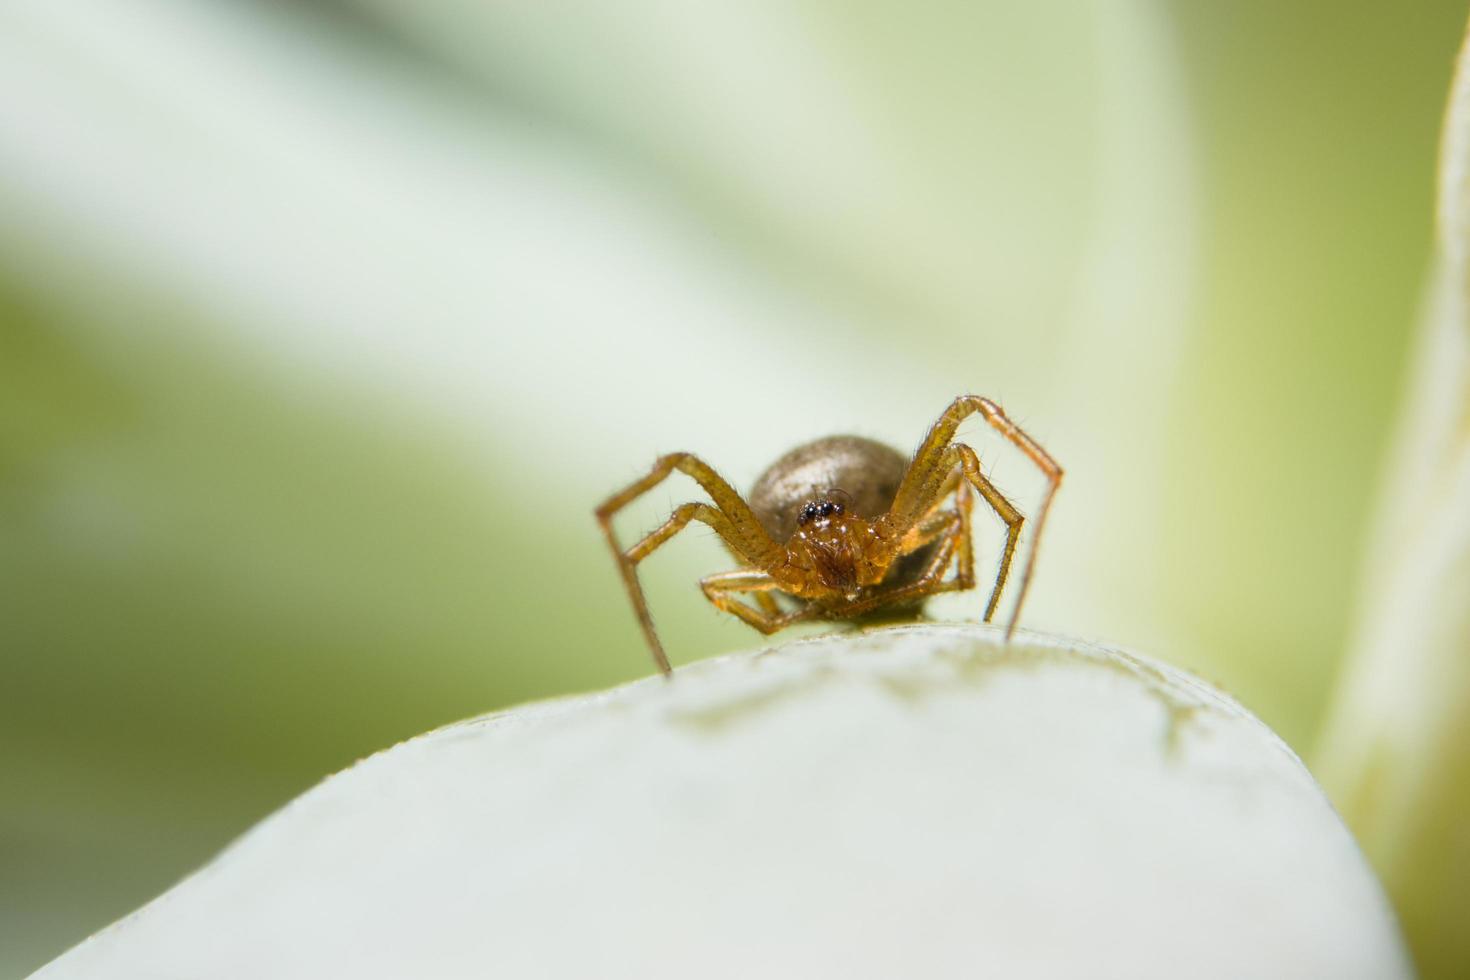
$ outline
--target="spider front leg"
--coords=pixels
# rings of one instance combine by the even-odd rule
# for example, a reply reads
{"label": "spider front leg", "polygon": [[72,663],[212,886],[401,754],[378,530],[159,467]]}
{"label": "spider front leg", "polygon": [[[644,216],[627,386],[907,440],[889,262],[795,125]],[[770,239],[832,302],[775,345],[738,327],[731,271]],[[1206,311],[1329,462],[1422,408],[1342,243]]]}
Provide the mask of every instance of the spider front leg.
{"label": "spider front leg", "polygon": [[[732,553],[751,566],[766,568],[777,562],[783,552],[768,536],[753,512],[735,490],[709,466],[690,454],[678,453],[661,457],[646,476],[611,496],[598,507],[595,513],[616,560],[635,612],[657,666],[666,676],[671,674],[671,667],[657,635],[637,573],[637,564],[694,520],[707,524],[718,533]],[[680,506],[662,526],[625,551],[619,545],[612,523],[613,517],[631,502],[650,490],[676,471],[692,477],[710,496],[715,506],[693,502]]]}
{"label": "spider front leg", "polygon": [[[971,447],[962,443],[954,443],[943,449],[942,460],[949,475],[936,491],[928,507],[933,511],[958,482],[958,490],[963,491],[966,510],[966,522],[963,545],[966,552],[965,566],[972,569],[973,563],[968,523],[969,488],[976,489],[1007,526],[1006,539],[995,580],[984,613],[984,621],[989,622],[992,618],[1008,578],[1012,561],[1025,519],[1004,495],[983,475],[977,456]],[[912,535],[925,525],[921,520],[908,534]]]}
{"label": "spider front leg", "polygon": [[[948,452],[961,422],[971,414],[979,414],[988,424],[1019,449],[1041,470],[1048,484],[1035,518],[1035,526],[1023,569],[1017,599],[1007,626],[1006,637],[1010,638],[1015,630],[1034,570],[1036,554],[1052,501],[1064,475],[1063,470],[1050,455],[1023,430],[1012,422],[995,402],[979,396],[967,395],[956,399],[929,430],[901,483],[890,512],[894,521],[905,526],[917,521],[926,512],[953,465],[954,457]],[[1019,536],[1020,524],[1006,515],[1011,512],[1018,520],[1020,515],[980,473],[977,460],[972,470],[967,464],[967,474],[975,486],[1008,525],[1007,548],[986,618],[992,615]]]}
{"label": "spider front leg", "polygon": [[[950,530],[949,515],[954,515],[958,519],[957,536],[957,580],[962,582],[961,590],[973,588],[973,548],[971,528],[972,514],[972,486],[967,480],[964,467],[955,467],[942,486],[929,514],[908,531],[900,543],[898,555],[902,557],[917,551],[943,533]],[[953,494],[954,500],[954,511],[940,512],[943,501]],[[927,577],[927,571],[920,577]]]}

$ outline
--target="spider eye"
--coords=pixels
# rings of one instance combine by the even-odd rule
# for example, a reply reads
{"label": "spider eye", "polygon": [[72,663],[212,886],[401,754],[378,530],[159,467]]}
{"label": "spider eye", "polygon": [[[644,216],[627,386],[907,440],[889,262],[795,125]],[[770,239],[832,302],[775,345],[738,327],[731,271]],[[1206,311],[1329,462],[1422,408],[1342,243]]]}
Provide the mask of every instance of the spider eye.
{"label": "spider eye", "polygon": [[818,510],[817,506],[813,503],[808,502],[801,510],[798,517],[798,524],[804,525],[817,516]]}
{"label": "spider eye", "polygon": [[820,507],[819,512],[821,517],[827,517],[831,516],[835,508],[831,502],[823,502]]}

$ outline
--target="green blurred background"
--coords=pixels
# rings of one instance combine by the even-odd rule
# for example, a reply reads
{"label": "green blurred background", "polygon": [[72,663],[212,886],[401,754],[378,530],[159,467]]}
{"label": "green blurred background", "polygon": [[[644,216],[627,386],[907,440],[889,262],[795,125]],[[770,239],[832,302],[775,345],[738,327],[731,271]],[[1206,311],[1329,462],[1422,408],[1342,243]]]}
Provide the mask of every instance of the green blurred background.
{"label": "green blurred background", "polygon": [[[315,2],[0,2],[0,975],[21,975],[167,887],[264,814],[352,760],[439,724],[523,700],[615,684],[652,668],[589,512],[664,450],[696,450],[742,486],[797,440],[849,430],[908,446],[960,391],[996,396],[1070,469],[1028,606],[1027,625],[1122,643],[1189,667],[1224,686],[1309,754],[1352,626],[1361,562],[1430,250],[1435,145],[1465,4],[1212,2],[614,4]],[[759,642],[705,607],[692,580],[729,560],[695,533],[645,566],[649,591],[675,663]],[[1025,466],[976,431],[988,469],[1025,500],[1038,488]],[[669,484],[627,521],[629,535],[693,491]],[[975,617],[979,601],[957,596],[934,612]]]}

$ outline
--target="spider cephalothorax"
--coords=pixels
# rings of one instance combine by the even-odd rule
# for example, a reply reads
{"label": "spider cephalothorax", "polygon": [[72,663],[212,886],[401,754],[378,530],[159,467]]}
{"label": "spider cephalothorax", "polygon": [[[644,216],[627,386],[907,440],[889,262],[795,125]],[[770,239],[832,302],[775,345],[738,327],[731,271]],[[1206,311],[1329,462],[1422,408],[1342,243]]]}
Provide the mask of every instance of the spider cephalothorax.
{"label": "spider cephalothorax", "polygon": [[888,530],[877,522],[845,515],[841,507],[830,502],[814,505],[811,515],[804,509],[798,517],[798,528],[786,543],[786,560],[771,573],[780,590],[792,595],[826,604],[837,598],[849,602],[856,599],[863,589],[881,584],[897,552],[890,545]]}
{"label": "spider cephalothorax", "polygon": [[[780,458],[757,480],[747,502],[709,466],[688,453],[660,457],[649,474],[608,499],[596,510],[657,665],[667,674],[671,668],[656,635],[635,566],[691,521],[703,522],[716,531],[743,568],[703,578],[701,588],[713,604],[767,634],[804,619],[852,619],[880,609],[917,605],[930,595],[974,587],[970,521],[971,493],[978,492],[1007,525],[1006,542],[984,617],[991,619],[1008,576],[1024,517],[982,474],[975,451],[953,438],[961,420],[978,413],[1041,468],[1048,480],[1007,635],[1014,629],[1030,579],[1037,541],[1063,470],[990,399],[966,395],[956,399],[932,427],[911,461],[883,444],[853,436],[834,436],[800,446]],[[677,470],[695,479],[714,501],[682,504],[661,527],[624,551],[611,528],[614,514]]]}

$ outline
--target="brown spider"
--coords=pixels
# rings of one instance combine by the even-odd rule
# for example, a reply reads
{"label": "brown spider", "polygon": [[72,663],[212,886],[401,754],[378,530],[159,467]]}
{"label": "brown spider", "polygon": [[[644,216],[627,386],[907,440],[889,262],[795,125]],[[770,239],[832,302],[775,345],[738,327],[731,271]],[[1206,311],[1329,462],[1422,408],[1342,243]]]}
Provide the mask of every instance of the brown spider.
{"label": "brown spider", "polygon": [[[1010,569],[1025,517],[983,476],[975,451],[953,438],[962,420],[977,413],[1039,466],[1048,481],[1006,635],[1014,631],[1028,587],[1045,518],[1064,471],[989,398],[958,396],[931,428],[910,463],[888,446],[855,436],[828,437],[796,448],[766,469],[746,501],[708,465],[687,452],[658,458],[650,473],[609,498],[596,510],[657,666],[666,675],[672,671],[655,630],[635,567],[693,520],[709,525],[744,568],[702,578],[700,586],[711,603],[767,635],[800,621],[851,619],[887,607],[917,606],[930,595],[975,587],[970,524],[972,486],[1006,523],[1007,537],[983,619],[991,621]],[[611,522],[614,514],[678,470],[697,481],[715,503],[683,503],[660,527],[626,550],[618,544]],[[736,597],[750,592],[754,605]],[[953,509],[941,508],[953,496]]]}

